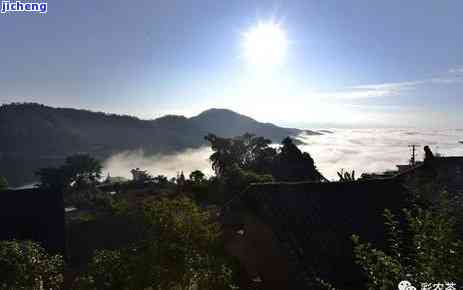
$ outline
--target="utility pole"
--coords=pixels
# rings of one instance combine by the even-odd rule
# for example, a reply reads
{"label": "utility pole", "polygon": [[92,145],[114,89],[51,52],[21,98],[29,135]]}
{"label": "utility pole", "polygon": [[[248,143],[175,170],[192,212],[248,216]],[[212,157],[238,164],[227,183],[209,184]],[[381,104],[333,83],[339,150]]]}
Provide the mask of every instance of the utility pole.
{"label": "utility pole", "polygon": [[411,166],[415,166],[416,162],[416,147],[420,145],[412,144],[407,146],[410,148],[412,148],[412,155],[410,160],[410,164]]}

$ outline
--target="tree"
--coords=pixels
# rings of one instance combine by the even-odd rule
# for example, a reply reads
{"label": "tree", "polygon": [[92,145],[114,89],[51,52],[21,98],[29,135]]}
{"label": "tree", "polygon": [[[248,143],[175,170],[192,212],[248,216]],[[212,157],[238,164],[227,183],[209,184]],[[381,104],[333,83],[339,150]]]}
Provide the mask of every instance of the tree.
{"label": "tree", "polygon": [[190,173],[189,178],[192,182],[196,184],[200,184],[204,182],[205,180],[205,174],[199,170],[195,170]]}
{"label": "tree", "polygon": [[221,240],[220,226],[214,221],[209,213],[199,207],[188,198],[181,197],[173,199],[163,198],[145,204],[143,209],[139,214],[139,222],[145,229],[144,237],[130,248],[110,251],[97,251],[90,265],[88,274],[80,280],[81,288],[90,289],[188,289],[204,289],[209,290],[234,289],[232,268],[223,251]]}
{"label": "tree", "polygon": [[102,167],[101,163],[97,160],[86,154],[76,154],[66,158],[65,163],[62,167],[62,169],[69,178],[70,181],[75,183],[78,186],[84,183],[91,183],[96,181],[101,178]]}
{"label": "tree", "polygon": [[301,152],[290,137],[286,137],[282,142],[282,146],[276,160],[274,170],[274,175],[277,180],[282,181],[324,181],[326,180],[317,169],[312,158],[308,152]]}
{"label": "tree", "polygon": [[360,242],[360,238],[354,235],[352,239],[354,243],[354,252],[357,264],[361,266],[368,279],[368,289],[397,289],[398,282],[405,280],[416,286],[421,286],[421,283],[455,283],[460,286],[463,282],[463,242],[458,236],[455,226],[454,212],[448,198],[447,194],[443,193],[437,205],[425,209],[416,205],[411,209],[404,209],[405,227],[401,225],[397,218],[387,209],[384,214],[386,220],[385,224],[388,230],[388,251],[377,250],[369,243]]}
{"label": "tree", "polygon": [[96,182],[97,180],[101,178],[102,165],[99,161],[86,154],[78,154],[67,157],[64,164],[58,168],[52,167],[40,169],[36,174],[40,180],[40,187],[49,189],[60,190],[64,190],[70,187],[79,188],[87,184]]}
{"label": "tree", "polygon": [[167,177],[163,175],[159,175],[155,177],[154,176],[153,181],[156,183],[160,186],[163,187],[167,186],[169,183],[169,181]]}
{"label": "tree", "polygon": [[276,154],[276,150],[270,147],[271,140],[256,136],[252,134],[247,133],[243,135],[233,138],[222,138],[212,134],[205,137],[206,140],[210,142],[211,147],[214,152],[210,157],[212,163],[212,167],[218,177],[225,175],[236,166],[245,170],[250,170],[260,174],[270,174],[272,169],[272,164]]}
{"label": "tree", "polygon": [[0,176],[0,191],[4,191],[4,190],[8,189],[8,183],[6,179],[7,178],[5,178],[2,176]]}
{"label": "tree", "polygon": [[251,134],[247,133],[243,135],[233,138],[221,138],[211,134],[205,137],[209,142],[214,153],[209,157],[212,163],[212,167],[218,177],[228,179],[230,175],[236,175],[238,168],[248,173],[252,173],[265,176],[272,175],[276,181],[311,181],[318,182],[326,180],[317,169],[312,158],[308,152],[301,152],[290,137],[285,138],[282,142],[281,148],[277,150],[271,147],[271,141],[262,137],[257,137]]}
{"label": "tree", "polygon": [[226,194],[225,198],[230,199],[236,194],[241,192],[245,190],[251,183],[259,183],[270,182],[274,181],[272,175],[258,174],[252,171],[240,169],[237,165],[226,175],[225,182]]}
{"label": "tree", "polygon": [[61,289],[63,282],[64,261],[62,257],[58,255],[53,256],[46,253],[44,249],[37,243],[30,241],[0,241],[0,274],[1,280],[0,285],[0,289],[4,290],[11,289]]}
{"label": "tree", "polygon": [[214,152],[210,157],[212,163],[212,167],[218,177],[226,174],[227,170],[235,164],[241,165],[240,159],[244,156],[245,149],[244,145],[242,141],[231,138],[224,138],[218,137],[213,134],[209,134],[204,138],[211,143],[211,147]]}
{"label": "tree", "polygon": [[339,178],[339,181],[342,182],[354,181],[356,180],[355,176],[355,172],[354,170],[350,172],[346,171],[343,170],[345,169],[341,169],[341,171],[338,171],[337,174]]}
{"label": "tree", "polygon": [[48,167],[50,168],[42,168],[37,171],[36,174],[39,178],[40,182],[39,187],[47,189],[60,191],[66,189],[70,184],[70,178],[62,168]]}
{"label": "tree", "polygon": [[242,136],[236,138],[242,142],[243,142],[245,149],[244,153],[241,159],[240,167],[246,170],[250,170],[259,174],[267,174],[271,173],[272,167],[272,163],[277,153],[277,152],[274,148],[270,147],[271,140],[267,139],[263,137],[258,137],[252,134],[247,133]]}

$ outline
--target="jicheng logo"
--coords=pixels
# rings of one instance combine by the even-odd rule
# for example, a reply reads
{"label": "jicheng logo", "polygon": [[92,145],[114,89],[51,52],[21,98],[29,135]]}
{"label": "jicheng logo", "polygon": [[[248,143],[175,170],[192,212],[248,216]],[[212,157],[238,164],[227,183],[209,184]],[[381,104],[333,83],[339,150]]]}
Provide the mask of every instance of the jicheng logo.
{"label": "jicheng logo", "polygon": [[47,13],[48,9],[48,3],[46,2],[32,2],[12,1],[2,1],[1,4],[1,8],[0,12],[1,14],[5,14],[9,12],[34,12],[43,14]]}

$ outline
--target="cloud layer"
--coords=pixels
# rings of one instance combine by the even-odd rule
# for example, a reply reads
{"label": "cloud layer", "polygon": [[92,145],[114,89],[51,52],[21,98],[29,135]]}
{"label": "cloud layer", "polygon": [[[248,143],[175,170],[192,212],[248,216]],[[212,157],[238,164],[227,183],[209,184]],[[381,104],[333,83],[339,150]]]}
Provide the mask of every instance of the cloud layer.
{"label": "cloud layer", "polygon": [[[423,154],[422,147],[428,144],[434,152],[447,156],[463,155],[463,144],[458,143],[463,140],[463,130],[421,130],[399,129],[330,129],[335,133],[316,136],[301,135],[300,138],[307,144],[299,147],[303,150],[310,153],[314,159],[319,170],[328,178],[332,180],[337,180],[336,172],[342,169],[349,170],[355,170],[358,177],[365,172],[379,172],[395,168],[396,164],[407,164],[411,155],[408,144],[418,144],[417,159],[422,159]],[[141,150],[121,153],[113,156],[104,163],[105,172],[110,172],[111,176],[123,176],[131,179],[130,170],[137,167],[148,171],[154,175],[162,174],[171,177],[176,176],[177,172],[183,171],[186,176],[192,171],[198,169],[209,175],[213,174],[208,158],[212,152],[209,146],[197,149],[189,149],[176,154],[147,156]]]}
{"label": "cloud layer", "polygon": [[423,156],[422,146],[429,145],[434,153],[439,153],[444,156],[450,156],[463,155],[463,145],[458,142],[463,139],[463,130],[432,130],[388,129],[334,129],[332,134],[328,134],[317,136],[309,136],[305,135],[300,137],[308,145],[300,146],[302,150],[310,153],[315,160],[317,166],[326,177],[330,179],[337,179],[336,172],[341,169],[350,170],[355,170],[359,177],[361,173],[368,172],[379,172],[391,169],[396,169],[394,165],[401,164],[407,164],[411,156],[411,152],[407,145],[414,144],[419,145],[417,153],[417,159],[421,160]]}
{"label": "cloud layer", "polygon": [[160,154],[148,156],[142,150],[132,151],[128,151],[117,154],[105,161],[103,165],[105,174],[109,172],[111,176],[119,176],[128,178],[132,178],[130,171],[131,169],[138,168],[146,170],[153,176],[160,175],[165,175],[169,177],[174,177],[183,170],[186,177],[192,171],[199,169],[208,175],[212,175],[212,171],[210,163],[208,159],[212,152],[209,146],[197,149],[189,149],[175,154],[161,155]]}

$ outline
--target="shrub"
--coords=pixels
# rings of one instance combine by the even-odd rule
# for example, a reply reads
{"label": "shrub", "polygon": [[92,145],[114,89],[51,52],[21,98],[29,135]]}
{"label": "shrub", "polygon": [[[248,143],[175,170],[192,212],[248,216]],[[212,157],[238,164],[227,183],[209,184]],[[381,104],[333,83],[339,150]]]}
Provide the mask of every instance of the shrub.
{"label": "shrub", "polygon": [[0,241],[0,289],[61,289],[63,282],[63,274],[64,262],[62,257],[58,255],[50,255],[37,243],[30,241]]}
{"label": "shrub", "polygon": [[182,197],[172,199],[164,198],[146,203],[141,213],[137,214],[140,224],[145,230],[144,237],[133,245],[124,249],[108,251],[104,250],[96,252],[89,267],[88,273],[77,282],[80,289],[179,289],[213,289],[217,290],[233,289],[233,272],[228,259],[223,252],[220,236],[220,226],[214,222],[208,212],[197,206],[192,200]]}
{"label": "shrub", "polygon": [[424,209],[418,206],[403,210],[405,225],[401,226],[397,218],[390,211],[386,210],[384,216],[386,220],[385,224],[388,230],[388,250],[384,251],[376,249],[370,244],[360,242],[359,236],[353,236],[355,260],[362,268],[368,279],[368,289],[396,289],[398,284],[402,280],[406,280],[419,287],[422,283],[438,283],[453,282],[459,285],[463,285],[463,243],[458,237],[455,227],[455,219],[448,200],[447,194],[443,193],[437,205]]}

